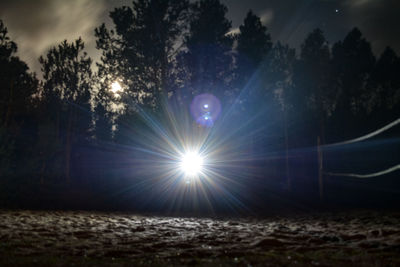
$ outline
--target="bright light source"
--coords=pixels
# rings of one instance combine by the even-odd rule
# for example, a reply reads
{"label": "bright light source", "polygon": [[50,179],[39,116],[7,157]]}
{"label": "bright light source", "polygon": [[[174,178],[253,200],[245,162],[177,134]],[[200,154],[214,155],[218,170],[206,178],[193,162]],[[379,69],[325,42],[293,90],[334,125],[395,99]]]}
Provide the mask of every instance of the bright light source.
{"label": "bright light source", "polygon": [[190,153],[187,153],[183,156],[181,161],[180,166],[183,172],[188,176],[194,176],[201,172],[203,164],[203,159],[199,154],[192,152],[188,152]]}
{"label": "bright light source", "polygon": [[205,104],[203,105],[204,109],[208,109],[209,105],[207,104]]}
{"label": "bright light source", "polygon": [[111,86],[111,91],[115,94],[116,94],[121,91],[122,91],[122,88],[118,81],[116,81],[112,83]]}

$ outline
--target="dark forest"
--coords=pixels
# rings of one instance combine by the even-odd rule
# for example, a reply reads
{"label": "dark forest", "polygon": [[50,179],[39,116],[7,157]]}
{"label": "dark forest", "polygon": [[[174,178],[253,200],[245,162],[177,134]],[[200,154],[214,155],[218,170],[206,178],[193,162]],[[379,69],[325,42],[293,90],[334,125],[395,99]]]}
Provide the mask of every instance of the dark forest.
{"label": "dark forest", "polygon": [[[381,55],[374,55],[369,42],[356,27],[342,39],[330,45],[319,28],[309,33],[298,50],[274,40],[258,17],[250,9],[237,33],[228,34],[232,24],[226,17],[227,7],[215,0],[205,0],[193,3],[185,1],[149,1],[141,0],[128,7],[118,7],[109,13],[115,28],[109,29],[103,24],[94,29],[97,47],[102,54],[100,62],[95,62],[85,53],[84,40],[65,41],[53,47],[40,57],[41,74],[31,73],[26,64],[16,56],[17,44],[8,37],[6,24],[0,23],[1,70],[0,153],[2,205],[57,207],[61,205],[93,206],[90,200],[101,199],[99,207],[140,207],[151,192],[163,192],[168,186],[162,181],[163,163],[174,160],[170,155],[173,144],[181,150],[183,132],[191,138],[199,132],[208,138],[201,147],[209,146],[221,164],[211,164],[225,179],[221,179],[221,186],[239,198],[251,191],[265,201],[264,195],[281,193],[311,201],[327,199],[335,202],[355,200],[364,201],[363,191],[385,197],[398,195],[398,190],[393,188],[394,177],[388,175],[359,183],[358,179],[335,177],[328,174],[331,170],[336,173],[368,173],[394,166],[399,156],[398,127],[365,142],[334,147],[324,146],[365,135],[400,118],[400,57],[388,46]],[[206,111],[191,119],[190,105],[197,95],[213,95],[222,111],[207,118]],[[151,206],[163,209],[171,196],[154,194]],[[318,150],[322,150],[323,160],[320,167]],[[374,187],[377,179],[383,184],[381,189]]]}

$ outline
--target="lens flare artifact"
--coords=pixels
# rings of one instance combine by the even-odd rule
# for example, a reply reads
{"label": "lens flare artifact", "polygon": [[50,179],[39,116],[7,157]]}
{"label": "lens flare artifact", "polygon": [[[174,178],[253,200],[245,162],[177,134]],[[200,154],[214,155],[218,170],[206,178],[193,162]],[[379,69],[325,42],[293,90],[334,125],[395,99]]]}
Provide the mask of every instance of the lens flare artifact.
{"label": "lens flare artifact", "polygon": [[203,158],[197,153],[193,152],[189,152],[183,155],[180,163],[180,167],[184,174],[188,177],[192,177],[197,175],[202,171],[203,163]]}

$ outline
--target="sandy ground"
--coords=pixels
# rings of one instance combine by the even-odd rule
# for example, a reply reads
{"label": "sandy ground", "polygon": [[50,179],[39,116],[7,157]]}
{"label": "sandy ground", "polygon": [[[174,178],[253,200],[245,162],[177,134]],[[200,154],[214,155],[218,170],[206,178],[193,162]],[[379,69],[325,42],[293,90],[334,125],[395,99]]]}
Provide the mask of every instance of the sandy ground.
{"label": "sandy ground", "polygon": [[266,219],[246,218],[238,219],[182,218],[132,215],[119,213],[34,211],[0,211],[0,266],[33,265],[63,266],[80,265],[88,266],[153,265],[158,266],[175,265],[270,266],[284,265],[289,266],[400,266],[400,213],[357,212],[353,213],[308,215],[285,217],[273,217]]}

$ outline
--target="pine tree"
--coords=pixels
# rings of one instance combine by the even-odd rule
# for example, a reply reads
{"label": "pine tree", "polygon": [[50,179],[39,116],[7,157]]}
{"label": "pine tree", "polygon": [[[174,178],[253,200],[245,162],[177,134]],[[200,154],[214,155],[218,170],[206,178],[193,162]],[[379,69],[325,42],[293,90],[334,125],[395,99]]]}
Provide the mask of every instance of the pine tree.
{"label": "pine tree", "polygon": [[0,176],[6,174],[7,172],[12,173],[25,164],[24,160],[29,158],[31,150],[26,147],[32,148],[30,142],[34,141],[35,132],[33,120],[34,109],[33,96],[37,90],[38,82],[34,74],[28,72],[28,66],[16,56],[17,50],[17,45],[8,37],[8,30],[0,19],[0,155],[0,170],[1,168]]}
{"label": "pine tree", "polygon": [[[178,83],[175,70],[177,53],[180,48],[179,44],[182,33],[186,27],[185,21],[189,2],[177,0],[135,0],[132,7],[118,7],[109,14],[115,26],[115,30],[107,30],[104,25],[96,29],[97,43],[97,48],[103,51],[101,61],[98,65],[99,69],[98,75],[101,83],[100,88],[101,94],[106,97],[102,102],[107,105],[106,109],[116,128],[115,137],[123,142],[127,134],[124,125],[130,125],[135,122],[139,123],[138,113],[142,111],[152,115],[162,117],[164,105],[170,95],[174,93]],[[123,90],[116,99],[110,92],[111,83],[119,80]],[[110,113],[110,107],[117,105],[123,108],[118,112]]]}
{"label": "pine tree", "polygon": [[98,48],[103,50],[102,62],[98,65],[100,69],[99,76],[103,77],[107,75],[115,80],[121,79],[127,88],[126,94],[133,98],[133,102],[147,108],[155,110],[160,109],[161,103],[173,89],[174,77],[173,68],[176,52],[178,39],[185,27],[183,22],[187,14],[188,2],[175,0],[141,0],[133,2],[133,7],[120,7],[111,12],[110,16],[114,23],[116,31],[108,31],[104,25],[96,30]]}
{"label": "pine tree", "polygon": [[65,178],[68,184],[71,180],[70,174],[71,172],[71,158],[73,154],[73,146],[78,143],[88,139],[91,122],[91,111],[90,102],[92,86],[92,79],[91,60],[83,50],[85,45],[81,39],[77,39],[74,43],[68,43],[66,40],[57,46],[50,49],[45,57],[40,57],[39,61],[41,62],[44,82],[43,87],[45,101],[56,115],[52,119],[57,134],[62,138],[62,142],[65,148]]}
{"label": "pine tree", "polygon": [[233,65],[232,58],[232,53],[233,37],[227,34],[231,28],[231,23],[226,17],[227,7],[219,2],[219,0],[202,0],[192,4],[191,9],[190,31],[184,42],[187,48],[187,50],[183,56],[188,76],[186,88],[189,93],[189,98],[202,93],[211,93],[217,96],[221,100],[227,95],[231,94],[230,89]]}
{"label": "pine tree", "polygon": [[293,86],[292,82],[293,76],[293,67],[295,60],[295,50],[288,47],[288,45],[282,45],[279,41],[272,49],[268,58],[268,80],[274,91],[275,100],[275,104],[278,104],[279,108],[274,109],[274,113],[281,114],[283,118],[281,122],[283,125],[283,131],[285,143],[285,157],[286,179],[287,187],[289,191],[292,189],[292,185],[289,160],[289,125],[288,121],[294,118],[293,113],[293,107],[292,103],[295,97],[293,90]]}
{"label": "pine tree", "polygon": [[375,65],[375,57],[372,52],[370,43],[363,37],[359,29],[355,28],[348,33],[344,40],[335,43],[332,49],[332,77],[334,77],[332,84],[337,94],[337,101],[335,107],[335,114],[333,124],[337,124],[342,125],[348,135],[340,138],[348,138],[366,132],[363,128],[365,124],[361,118],[366,116],[366,100],[369,81],[370,77]]}
{"label": "pine tree", "polygon": [[374,101],[377,106],[390,110],[397,110],[393,108],[400,103],[400,59],[392,48],[387,47],[381,55],[377,62],[374,70],[372,76],[373,92],[377,95],[373,95],[378,99]]}
{"label": "pine tree", "polygon": [[332,51],[332,57],[333,73],[336,78],[341,97],[338,104],[350,110],[354,113],[357,113],[362,107],[361,95],[365,93],[366,85],[373,69],[376,61],[371,49],[371,44],[362,37],[362,33],[355,27],[345,38],[345,39],[334,44]]}
{"label": "pine tree", "polygon": [[298,119],[304,123],[310,118],[312,125],[311,132],[305,135],[309,135],[316,130],[323,143],[325,138],[325,125],[326,119],[330,112],[334,103],[332,99],[332,90],[330,84],[330,51],[329,46],[321,30],[316,28],[312,33],[309,34],[301,46],[300,59],[295,63],[294,70],[293,82],[296,90],[297,100],[293,99],[295,107],[300,117]]}
{"label": "pine tree", "polygon": [[237,91],[236,94],[240,96],[236,103],[242,106],[241,110],[245,110],[247,112],[258,112],[259,106],[265,106],[265,101],[270,101],[273,97],[271,92],[269,92],[268,81],[269,76],[268,71],[269,65],[267,56],[272,47],[271,37],[267,32],[267,28],[263,26],[259,17],[257,16],[250,10],[247,14],[243,24],[239,28],[240,32],[235,37],[237,41],[236,53],[234,86]]}
{"label": "pine tree", "polygon": [[36,92],[37,86],[37,81],[35,75],[28,73],[28,66],[16,56],[17,50],[17,45],[9,39],[7,29],[0,19],[0,97],[1,101],[0,114],[0,126],[7,127],[14,123],[19,114],[26,114],[28,109],[32,104],[32,95]]}
{"label": "pine tree", "polygon": [[254,73],[260,65],[266,58],[272,47],[271,37],[267,32],[267,28],[261,22],[260,18],[257,16],[250,10],[247,14],[243,24],[239,28],[240,32],[237,36],[237,65],[238,79],[242,81],[240,86],[244,86],[245,84]]}

